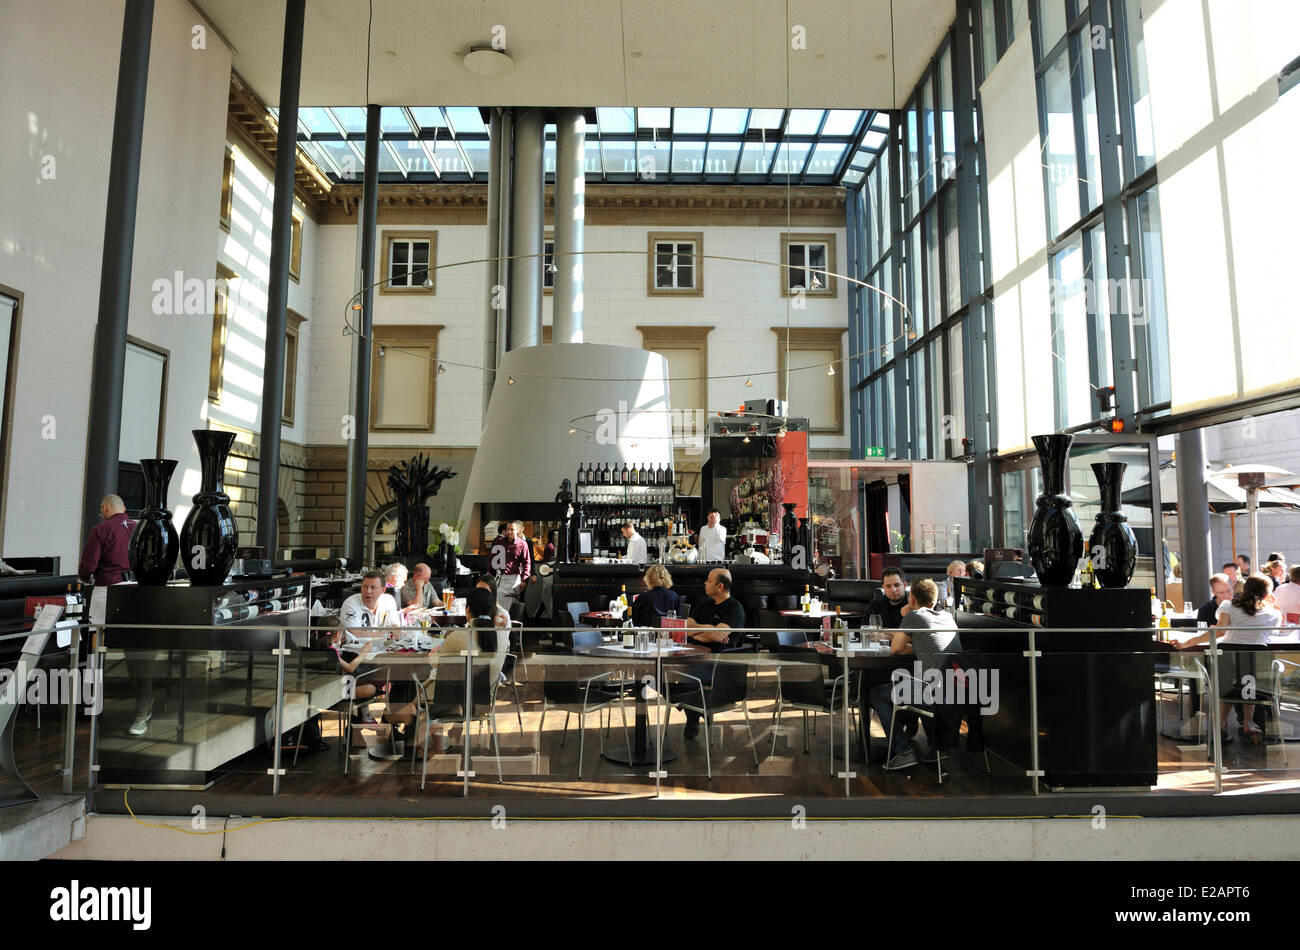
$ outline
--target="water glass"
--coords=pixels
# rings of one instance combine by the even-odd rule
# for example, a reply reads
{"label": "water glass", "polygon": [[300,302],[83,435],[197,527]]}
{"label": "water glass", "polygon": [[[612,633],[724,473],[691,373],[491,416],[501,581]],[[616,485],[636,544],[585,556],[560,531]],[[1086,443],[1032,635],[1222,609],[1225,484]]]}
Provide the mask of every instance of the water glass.
{"label": "water glass", "polygon": [[1192,614],[1194,610],[1193,604],[1190,602],[1183,602],[1183,615],[1187,616]]}
{"label": "water glass", "polygon": [[674,620],[677,619],[677,614],[675,610],[669,610],[665,615],[666,619]]}

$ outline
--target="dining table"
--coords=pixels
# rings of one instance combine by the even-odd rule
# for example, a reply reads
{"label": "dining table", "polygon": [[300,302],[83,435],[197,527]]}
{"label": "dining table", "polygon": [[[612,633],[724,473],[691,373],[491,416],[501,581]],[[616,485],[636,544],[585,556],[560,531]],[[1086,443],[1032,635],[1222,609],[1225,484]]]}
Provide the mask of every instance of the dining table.
{"label": "dining table", "polygon": [[[639,677],[634,676],[629,679],[619,677],[617,681],[621,689],[632,688],[635,705],[635,722],[631,750],[612,748],[605,751],[602,756],[610,762],[631,767],[649,766],[675,759],[675,755],[664,742],[660,755],[656,756],[654,741],[649,737],[648,722],[648,692],[652,686]],[[596,645],[575,648],[572,652],[576,655],[613,659],[641,664],[654,664],[662,652],[662,661],[677,663],[694,659],[710,652],[707,648],[696,644],[674,642],[661,648],[652,639],[649,650],[638,651],[621,643]]]}
{"label": "dining table", "polygon": [[[825,618],[832,618],[832,623],[837,616],[834,610],[823,610],[807,612],[798,609],[780,610],[781,617],[793,627],[800,629],[821,628]],[[863,613],[854,611],[842,611],[838,617],[850,626],[859,626],[863,618]]]}

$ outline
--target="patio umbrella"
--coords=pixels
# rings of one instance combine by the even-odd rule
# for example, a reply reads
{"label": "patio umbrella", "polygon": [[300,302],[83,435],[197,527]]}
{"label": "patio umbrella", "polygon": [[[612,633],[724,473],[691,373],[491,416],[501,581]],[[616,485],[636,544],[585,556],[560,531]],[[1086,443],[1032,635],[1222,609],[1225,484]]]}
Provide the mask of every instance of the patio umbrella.
{"label": "patio umbrella", "polygon": [[[1251,566],[1258,568],[1258,532],[1257,518],[1259,507],[1265,502],[1261,496],[1268,492],[1267,498],[1270,507],[1290,507],[1295,504],[1279,493],[1284,491],[1289,495],[1295,494],[1283,488],[1264,488],[1265,476],[1291,476],[1295,474],[1279,467],[1256,463],[1248,463],[1240,465],[1228,465],[1218,474],[1236,478],[1246,494],[1246,508],[1250,517],[1251,549]],[[1233,540],[1235,553],[1235,524],[1234,522]]]}
{"label": "patio umbrella", "polygon": [[[1244,510],[1246,503],[1246,492],[1238,487],[1235,478],[1220,478],[1220,474],[1207,466],[1204,471],[1209,507],[1212,513],[1223,513],[1230,510]],[[1177,473],[1174,461],[1163,463],[1159,471],[1159,481],[1162,511],[1174,511],[1177,507]],[[1123,504],[1145,507],[1151,507],[1151,486],[1149,480],[1122,493],[1121,500]]]}

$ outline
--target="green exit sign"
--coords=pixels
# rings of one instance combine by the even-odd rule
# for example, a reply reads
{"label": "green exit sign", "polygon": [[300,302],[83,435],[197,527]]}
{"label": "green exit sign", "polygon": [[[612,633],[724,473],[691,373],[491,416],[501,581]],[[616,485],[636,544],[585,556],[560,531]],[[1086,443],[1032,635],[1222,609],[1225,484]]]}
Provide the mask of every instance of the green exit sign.
{"label": "green exit sign", "polygon": [[886,455],[884,447],[877,446],[866,447],[864,458],[884,458]]}

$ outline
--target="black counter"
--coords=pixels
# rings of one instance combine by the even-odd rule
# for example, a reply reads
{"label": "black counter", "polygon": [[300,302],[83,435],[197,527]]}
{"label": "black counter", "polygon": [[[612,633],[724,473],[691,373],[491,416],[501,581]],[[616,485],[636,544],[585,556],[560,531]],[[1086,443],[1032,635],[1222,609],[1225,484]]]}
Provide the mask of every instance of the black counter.
{"label": "black counter", "polygon": [[1034,583],[959,579],[957,596],[964,609],[956,613],[963,649],[978,652],[980,664],[998,672],[999,711],[983,720],[987,746],[1026,771],[1031,766],[1028,632],[1034,633],[1038,711],[1039,767],[1049,788],[1154,786],[1157,776],[1154,629],[1139,629],[1149,622],[1149,593],[1144,590],[1043,588]]}

